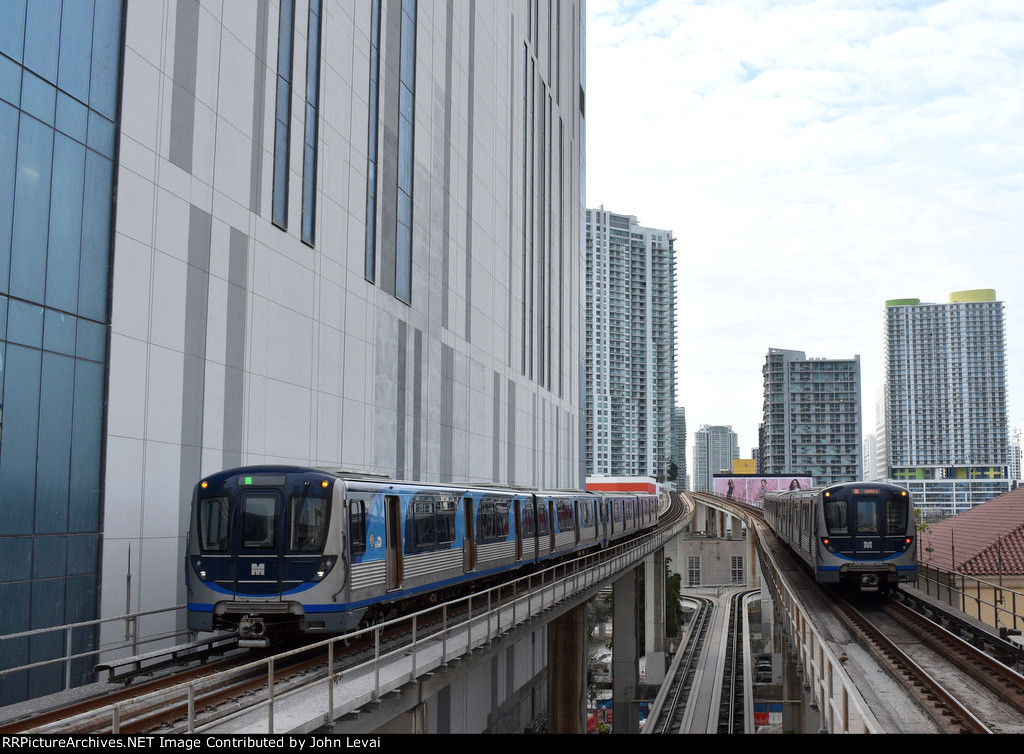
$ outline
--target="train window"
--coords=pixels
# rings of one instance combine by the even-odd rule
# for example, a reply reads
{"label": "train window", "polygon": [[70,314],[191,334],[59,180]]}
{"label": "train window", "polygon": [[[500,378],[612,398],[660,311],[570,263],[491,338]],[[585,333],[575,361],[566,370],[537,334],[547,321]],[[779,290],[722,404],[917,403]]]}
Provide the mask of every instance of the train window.
{"label": "train window", "polygon": [[510,506],[508,502],[498,502],[495,507],[495,534],[502,539],[506,539],[509,533],[510,521]]}
{"label": "train window", "polygon": [[894,496],[886,499],[885,504],[885,514],[886,534],[892,536],[905,534],[907,530],[909,506],[906,500]]}
{"label": "train window", "polygon": [[533,536],[535,533],[535,525],[533,504],[527,503],[522,514],[522,534],[524,537]]}
{"label": "train window", "polygon": [[419,493],[413,497],[411,509],[412,536],[407,548],[407,552],[421,552],[452,544],[455,538],[457,503],[451,496],[428,493]]}
{"label": "train window", "polygon": [[229,528],[231,505],[228,497],[212,497],[199,500],[197,515],[198,519],[198,529],[201,549],[205,552],[225,552],[229,549],[230,539],[230,533]]}
{"label": "train window", "polygon": [[349,503],[349,547],[351,555],[363,555],[366,551],[366,504],[364,500],[352,499]]}
{"label": "train window", "polygon": [[857,534],[880,534],[880,524],[878,516],[878,500],[874,497],[863,498],[862,496],[854,499],[855,530]]}
{"label": "train window", "polygon": [[537,531],[537,535],[547,535],[549,532],[549,524],[547,508],[545,504],[539,504],[536,509]]}
{"label": "train window", "polygon": [[830,498],[824,501],[824,512],[827,531],[832,535],[843,535],[849,533],[848,516],[848,505],[846,499],[836,498]]}
{"label": "train window", "polygon": [[437,516],[437,536],[439,544],[449,544],[455,540],[456,504],[454,501],[439,501],[436,508]]}
{"label": "train window", "polygon": [[287,525],[289,551],[303,553],[320,552],[323,548],[326,535],[328,514],[327,501],[326,497],[303,495],[293,495],[289,501]]}
{"label": "train window", "polygon": [[594,522],[593,502],[589,500],[582,500],[579,507],[580,524],[581,528],[591,526]]}
{"label": "train window", "polygon": [[492,540],[495,536],[494,531],[494,504],[485,500],[478,505],[476,515],[476,530],[478,541],[484,542]]}
{"label": "train window", "polygon": [[484,497],[478,506],[476,515],[477,525],[477,542],[487,542],[502,541],[507,537],[509,529],[509,503]]}
{"label": "train window", "polygon": [[242,505],[242,521],[243,549],[272,549],[275,545],[276,513],[277,498],[272,495],[248,495],[243,498]]}
{"label": "train window", "polygon": [[412,521],[413,531],[412,544],[416,551],[423,549],[429,549],[436,545],[437,539],[434,514],[434,506],[432,502],[415,502],[412,507]]}
{"label": "train window", "polygon": [[575,531],[575,518],[573,510],[573,506],[571,502],[562,502],[556,503],[556,514],[558,529],[560,532]]}

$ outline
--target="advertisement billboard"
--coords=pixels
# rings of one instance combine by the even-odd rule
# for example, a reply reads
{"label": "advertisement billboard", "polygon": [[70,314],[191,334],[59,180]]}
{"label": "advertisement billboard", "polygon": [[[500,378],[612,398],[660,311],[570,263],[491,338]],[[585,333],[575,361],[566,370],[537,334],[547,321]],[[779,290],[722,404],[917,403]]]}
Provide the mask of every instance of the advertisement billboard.
{"label": "advertisement billboard", "polygon": [[767,491],[786,490],[799,488],[804,489],[812,486],[812,477],[799,475],[714,475],[714,493],[728,499],[734,499],[746,502],[758,503]]}

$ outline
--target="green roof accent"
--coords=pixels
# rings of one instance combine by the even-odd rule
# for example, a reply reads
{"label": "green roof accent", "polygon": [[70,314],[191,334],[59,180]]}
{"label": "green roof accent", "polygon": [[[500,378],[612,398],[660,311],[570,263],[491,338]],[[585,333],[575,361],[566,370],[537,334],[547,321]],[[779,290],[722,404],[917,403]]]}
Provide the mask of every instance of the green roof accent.
{"label": "green roof accent", "polygon": [[920,298],[906,298],[904,299],[892,299],[885,302],[885,307],[908,306],[915,306],[920,304]]}
{"label": "green roof accent", "polygon": [[994,289],[976,289],[949,293],[949,303],[967,303],[996,301],[996,293]]}

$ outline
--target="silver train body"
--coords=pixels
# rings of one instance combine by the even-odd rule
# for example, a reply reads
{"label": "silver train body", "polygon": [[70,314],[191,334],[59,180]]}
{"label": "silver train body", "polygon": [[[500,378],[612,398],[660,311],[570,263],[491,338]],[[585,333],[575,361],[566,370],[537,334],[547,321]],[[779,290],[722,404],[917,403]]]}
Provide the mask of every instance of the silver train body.
{"label": "silver train body", "polygon": [[657,500],[654,495],[526,490],[397,482],[312,468],[265,466],[228,470],[203,479],[194,489],[186,570],[188,628],[197,632],[236,628],[244,645],[262,646],[287,633],[341,633],[357,627],[363,621],[388,616],[395,607],[428,594],[453,592],[468,583],[614,542],[657,524]]}
{"label": "silver train body", "polygon": [[916,577],[916,541],[915,518],[910,493],[902,487],[876,482],[855,482],[810,489],[770,492],[764,499],[764,517],[773,530],[811,570],[817,582],[855,588],[860,591],[889,591],[902,582],[913,581]]}

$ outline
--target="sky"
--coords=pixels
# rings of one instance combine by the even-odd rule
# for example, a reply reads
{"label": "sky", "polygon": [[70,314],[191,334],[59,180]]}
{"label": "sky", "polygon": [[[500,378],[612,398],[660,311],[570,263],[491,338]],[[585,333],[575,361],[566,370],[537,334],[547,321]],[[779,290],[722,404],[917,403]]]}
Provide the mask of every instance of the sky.
{"label": "sky", "polygon": [[640,225],[673,231],[677,275],[677,404],[686,407],[689,456],[693,431],[705,424],[733,426],[744,459],[755,445],[762,409],[762,369],[769,347],[804,351],[809,358],[861,358],[863,433],[874,432],[876,390],[883,384],[883,302],[900,297],[945,304],[953,291],[993,288],[1004,303],[1010,428],[1024,424],[1024,2],[1013,0],[586,0],[586,206],[636,216]]}

